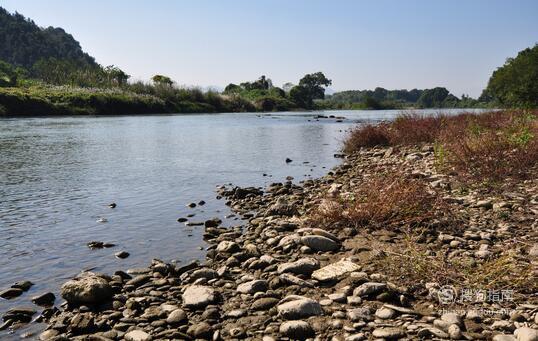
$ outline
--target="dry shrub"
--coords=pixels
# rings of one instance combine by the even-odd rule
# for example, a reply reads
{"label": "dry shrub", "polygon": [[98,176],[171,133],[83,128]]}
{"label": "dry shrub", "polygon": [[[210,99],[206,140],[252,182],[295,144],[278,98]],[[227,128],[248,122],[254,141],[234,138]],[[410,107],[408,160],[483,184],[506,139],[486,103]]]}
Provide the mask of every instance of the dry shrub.
{"label": "dry shrub", "polygon": [[377,125],[368,124],[358,127],[351,131],[344,143],[344,151],[350,153],[357,151],[362,147],[368,147],[392,145],[408,145],[434,142],[442,129],[446,123],[451,117],[443,115],[429,116],[424,116],[416,114],[406,114],[398,116],[394,121],[388,123],[384,122]]}
{"label": "dry shrub", "polygon": [[496,257],[478,263],[468,259],[457,258],[449,259],[443,250],[432,251],[424,244],[418,243],[419,235],[407,235],[402,244],[381,249],[378,258],[372,259],[378,270],[384,273],[401,284],[414,287],[418,284],[433,283],[453,286],[458,289],[471,289],[478,290],[489,289],[500,290],[507,289],[516,291],[518,295],[533,293],[538,290],[538,283],[531,275],[533,268],[532,264],[519,259],[514,247],[507,247],[508,251]]}
{"label": "dry shrub", "polygon": [[352,130],[344,144],[344,152],[349,153],[357,151],[362,147],[385,146],[390,145],[419,145],[425,143],[435,143],[438,164],[452,168],[463,178],[477,180],[502,180],[507,177],[515,177],[524,178],[533,173],[538,160],[538,125],[537,112],[515,110],[511,111],[495,111],[478,114],[464,113],[452,116],[442,115],[431,116],[407,115],[400,116],[390,123],[382,123],[378,125],[365,125]]}
{"label": "dry shrub", "polygon": [[363,182],[355,192],[345,198],[331,199],[326,199],[311,216],[312,222],[318,226],[347,227],[369,227],[374,228],[378,227],[389,228],[393,227],[425,225],[440,217],[438,210],[441,206],[438,197],[428,189],[427,185],[423,180],[407,178],[403,173],[396,172],[388,175],[381,175],[370,178]]}
{"label": "dry shrub", "polygon": [[390,144],[390,140],[388,128],[388,124],[382,123],[377,125],[369,124],[364,125],[357,128],[353,130],[348,136],[344,142],[344,146],[343,150],[347,153],[351,153],[358,150],[362,147],[366,147],[385,146]]}
{"label": "dry shrub", "polygon": [[464,178],[476,180],[490,180],[495,181],[504,180],[508,177],[524,178],[533,173],[533,168],[538,164],[538,121],[534,115],[528,113],[514,112],[497,112],[468,118],[463,129],[460,124],[453,124],[446,128],[439,138],[440,144],[445,150],[446,158],[448,165]]}
{"label": "dry shrub", "polygon": [[428,116],[413,115],[401,115],[395,119],[391,126],[391,144],[396,145],[411,145],[425,143],[433,143],[450,117],[444,115]]}

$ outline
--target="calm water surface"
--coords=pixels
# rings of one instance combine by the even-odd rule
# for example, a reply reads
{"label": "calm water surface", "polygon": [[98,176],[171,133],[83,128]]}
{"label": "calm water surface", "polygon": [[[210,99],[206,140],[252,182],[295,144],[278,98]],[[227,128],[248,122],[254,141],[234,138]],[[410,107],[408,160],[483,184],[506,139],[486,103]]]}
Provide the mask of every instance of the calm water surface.
{"label": "calm water surface", "polygon": [[[195,115],[0,119],[0,291],[18,280],[29,280],[37,284],[27,293],[11,301],[0,300],[0,313],[13,306],[31,305],[30,296],[46,291],[57,292],[62,283],[84,269],[106,272],[148,265],[152,258],[185,262],[203,256],[202,227],[186,227],[175,220],[195,212],[194,222],[213,217],[222,217],[230,213],[222,201],[215,200],[215,186],[228,183],[244,186],[264,186],[271,182],[284,181],[286,176],[293,176],[296,182],[309,177],[319,177],[339,162],[332,156],[340,147],[345,131],[357,123],[393,118],[400,111],[335,111],[331,112],[297,113]],[[117,247],[92,251],[85,245],[92,240],[111,242]],[[344,116],[343,123],[332,119],[314,119],[317,114]],[[114,257],[114,252],[127,250],[132,255],[123,261]],[[208,202],[205,206],[189,209],[184,205],[202,200]],[[230,226],[241,222],[229,219],[223,224]],[[107,208],[110,202],[118,203],[116,209]],[[106,223],[96,222],[101,218],[108,219]],[[294,162],[285,164],[287,156]]]}

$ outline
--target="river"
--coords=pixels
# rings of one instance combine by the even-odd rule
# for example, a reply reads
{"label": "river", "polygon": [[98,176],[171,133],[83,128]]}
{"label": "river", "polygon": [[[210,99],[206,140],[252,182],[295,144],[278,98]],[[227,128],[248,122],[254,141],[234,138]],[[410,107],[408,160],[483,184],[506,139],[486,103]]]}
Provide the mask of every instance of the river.
{"label": "river", "polygon": [[[340,161],[333,155],[339,151],[346,131],[358,123],[393,119],[400,111],[341,111],[256,114],[252,113],[140,116],[17,118],[0,120],[0,290],[7,288],[16,281],[29,280],[35,284],[30,291],[12,300],[0,300],[0,313],[13,306],[31,306],[30,297],[48,290],[58,294],[60,285],[84,269],[110,273],[116,270],[147,266],[152,258],[182,262],[203,257],[205,244],[202,239],[203,227],[189,227],[177,222],[178,218],[193,214],[192,222],[220,216],[226,226],[241,224],[236,218],[223,219],[230,213],[222,200],[216,200],[215,186],[231,183],[242,186],[265,186],[272,182],[283,182],[288,175],[296,182],[309,177],[319,177]],[[94,240],[114,243],[117,247],[95,250],[89,249],[86,244]],[[120,260],[113,255],[120,250],[129,251],[130,257]],[[185,207],[189,203],[204,200],[207,204],[194,208]],[[319,115],[345,117],[342,121],[335,118],[315,118]],[[438,111],[413,111],[431,115]],[[113,209],[107,207],[112,201],[118,205]],[[442,111],[453,113],[463,110]],[[294,161],[285,163],[287,157]]]}

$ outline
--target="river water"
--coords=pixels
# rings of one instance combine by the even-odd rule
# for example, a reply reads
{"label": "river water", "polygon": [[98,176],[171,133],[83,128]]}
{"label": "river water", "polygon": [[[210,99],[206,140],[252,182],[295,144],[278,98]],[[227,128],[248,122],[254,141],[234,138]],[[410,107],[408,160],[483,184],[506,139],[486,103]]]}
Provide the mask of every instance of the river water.
{"label": "river water", "polygon": [[[214,217],[222,218],[226,227],[241,223],[232,218],[224,219],[230,212],[221,200],[214,199],[216,186],[229,183],[242,186],[265,186],[270,183],[285,181],[286,176],[294,176],[294,183],[309,177],[320,177],[339,162],[333,155],[338,152],[346,131],[358,123],[391,119],[402,111],[332,111],[259,114],[246,113],[148,116],[28,118],[0,119],[0,290],[7,288],[16,281],[29,280],[36,284],[30,291],[13,300],[0,300],[0,313],[13,306],[31,306],[30,297],[46,291],[58,292],[61,284],[84,269],[110,273],[116,270],[147,266],[152,258],[184,262],[203,257],[202,227],[187,227],[176,219],[194,213],[190,221],[201,221]],[[85,244],[94,240],[115,243],[116,247],[91,251]],[[113,255],[120,250],[127,250],[131,256],[121,261]],[[340,122],[335,118],[316,119],[316,115],[332,115],[346,117]],[[185,204],[206,200],[206,205],[190,209]],[[114,210],[107,206],[112,201],[118,205]],[[431,115],[437,111],[414,111]],[[287,157],[294,161],[285,163]],[[108,222],[99,222],[103,217]]]}

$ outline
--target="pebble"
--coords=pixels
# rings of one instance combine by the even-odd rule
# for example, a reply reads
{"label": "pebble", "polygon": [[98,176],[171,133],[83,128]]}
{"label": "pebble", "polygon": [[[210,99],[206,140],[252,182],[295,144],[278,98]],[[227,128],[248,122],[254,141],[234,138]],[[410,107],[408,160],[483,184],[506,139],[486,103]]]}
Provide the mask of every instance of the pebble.
{"label": "pebble", "polygon": [[314,335],[314,332],[312,328],[309,323],[305,321],[298,320],[296,321],[288,321],[281,324],[279,329],[280,333],[292,339],[299,340],[304,340]]}
{"label": "pebble", "polygon": [[141,330],[133,330],[127,333],[126,333],[124,337],[126,341],[148,341],[152,340],[152,337],[147,333]]}
{"label": "pebble", "polygon": [[372,333],[373,336],[377,338],[387,339],[391,340],[392,339],[397,339],[401,337],[405,334],[402,329],[398,328],[384,327],[380,328],[376,328]]}
{"label": "pebble", "polygon": [[312,299],[304,297],[292,295],[285,298],[282,303],[277,306],[278,314],[283,318],[289,320],[298,319],[313,316],[320,315],[324,314],[320,304],[316,301]]}

